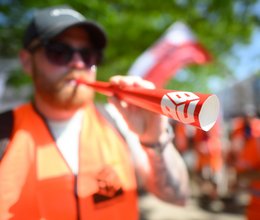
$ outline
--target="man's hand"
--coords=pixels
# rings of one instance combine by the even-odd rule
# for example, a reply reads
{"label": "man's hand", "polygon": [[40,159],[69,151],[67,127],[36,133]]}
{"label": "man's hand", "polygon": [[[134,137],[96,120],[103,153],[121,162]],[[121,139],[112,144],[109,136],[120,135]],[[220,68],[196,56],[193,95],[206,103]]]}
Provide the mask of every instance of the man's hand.
{"label": "man's hand", "polygon": [[[158,114],[141,108],[125,102],[124,100],[120,100],[116,97],[113,97],[109,100],[115,105],[126,121],[130,129],[134,132],[139,136],[141,142],[150,143],[155,143],[159,142],[162,136],[166,131],[167,128],[168,118],[164,116]],[[152,82],[144,80],[139,77],[133,76],[115,76],[110,79],[111,84],[113,84],[123,88],[126,87],[153,89],[156,88]]]}

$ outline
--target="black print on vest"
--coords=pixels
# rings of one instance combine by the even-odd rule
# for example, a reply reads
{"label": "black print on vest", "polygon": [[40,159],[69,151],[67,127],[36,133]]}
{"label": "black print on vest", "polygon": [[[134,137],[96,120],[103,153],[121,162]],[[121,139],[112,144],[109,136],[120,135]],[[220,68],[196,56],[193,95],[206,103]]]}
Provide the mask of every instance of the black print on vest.
{"label": "black print on vest", "polygon": [[95,204],[96,204],[116,198],[124,194],[121,186],[120,180],[115,171],[111,167],[107,166],[100,171],[97,176],[96,179],[98,186],[99,189],[98,192],[93,195],[93,199]]}

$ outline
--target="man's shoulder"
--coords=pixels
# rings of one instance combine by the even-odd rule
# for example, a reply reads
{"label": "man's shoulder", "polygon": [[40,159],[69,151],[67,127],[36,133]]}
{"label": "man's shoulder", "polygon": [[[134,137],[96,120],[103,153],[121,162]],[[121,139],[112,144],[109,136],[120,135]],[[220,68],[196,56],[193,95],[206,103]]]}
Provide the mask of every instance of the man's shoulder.
{"label": "man's shoulder", "polygon": [[110,113],[107,108],[107,105],[102,103],[96,103],[95,106],[98,112],[111,124],[115,127],[117,127],[115,121],[115,120]]}
{"label": "man's shoulder", "polygon": [[121,120],[117,112],[114,107],[110,104],[106,103],[95,103],[95,106],[97,110],[108,122],[111,126],[115,128],[115,129],[124,140],[125,140],[125,135],[123,135],[122,130],[119,124]]}

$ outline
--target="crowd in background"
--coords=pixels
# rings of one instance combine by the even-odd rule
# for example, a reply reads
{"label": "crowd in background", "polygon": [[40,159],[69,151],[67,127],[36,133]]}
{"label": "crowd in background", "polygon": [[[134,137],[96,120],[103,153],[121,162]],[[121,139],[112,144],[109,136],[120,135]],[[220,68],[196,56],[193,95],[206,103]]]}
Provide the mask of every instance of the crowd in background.
{"label": "crowd in background", "polygon": [[[175,145],[185,160],[189,169],[191,178],[199,188],[198,198],[206,200],[206,202],[209,206],[209,201],[221,200],[228,203],[222,203],[222,210],[231,201],[237,205],[234,211],[241,211],[241,207],[245,207],[245,213],[249,219],[260,219],[258,211],[260,204],[260,186],[259,182],[260,154],[260,120],[252,109],[248,108],[245,114],[225,120],[219,119],[210,131],[206,132],[191,126],[173,122],[172,124],[175,134]],[[244,201],[239,200],[244,194]]]}

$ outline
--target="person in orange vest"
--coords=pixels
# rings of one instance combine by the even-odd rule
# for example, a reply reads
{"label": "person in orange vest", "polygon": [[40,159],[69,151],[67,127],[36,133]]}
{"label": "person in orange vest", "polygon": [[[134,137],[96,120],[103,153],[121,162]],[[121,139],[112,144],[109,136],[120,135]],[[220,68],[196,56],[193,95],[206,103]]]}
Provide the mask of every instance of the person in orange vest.
{"label": "person in orange vest", "polygon": [[197,128],[190,125],[185,124],[171,120],[171,122],[173,129],[174,133],[174,137],[173,141],[174,145],[181,155],[186,165],[189,172],[189,176],[191,180],[194,178],[194,172],[196,160],[196,153],[194,147],[194,135]]}
{"label": "person in orange vest", "polygon": [[[163,200],[173,204],[184,205],[189,195],[189,186],[187,170],[183,161],[172,144],[172,136],[168,129],[168,118],[126,103],[115,97],[111,99],[112,104],[125,121],[130,134],[138,138],[134,145],[128,144],[119,132],[97,108],[94,104],[94,90],[84,85],[77,85],[76,80],[80,77],[90,81],[96,81],[96,67],[100,62],[107,43],[107,37],[102,27],[95,22],[87,19],[81,14],[68,6],[56,6],[38,10],[34,15],[25,32],[23,40],[23,47],[19,55],[24,70],[32,79],[34,90],[33,101],[21,105],[0,115],[0,146],[5,148],[0,165],[0,220],[19,219],[33,220],[37,219],[62,220],[82,219],[101,220],[107,219],[116,220],[138,220],[138,214],[137,175],[147,190]],[[123,87],[130,86],[137,88],[143,88],[154,89],[154,84],[137,77],[114,76],[109,80],[113,84]]]}
{"label": "person in orange vest", "polygon": [[245,113],[247,114],[242,117],[237,117],[232,120],[232,125],[233,129],[231,135],[231,139],[232,163],[237,173],[237,182],[236,184],[238,188],[246,189],[248,192],[250,197],[246,209],[246,215],[248,220],[260,219],[260,209],[259,211],[260,203],[260,119],[256,117],[254,112],[250,111]]}
{"label": "person in orange vest", "polygon": [[220,135],[219,122],[217,122],[210,131],[206,132],[197,128],[194,135],[194,146],[197,157],[195,169],[195,172],[199,175],[201,184],[200,184],[203,196],[208,196],[212,199],[217,199],[221,193],[221,183],[223,164],[222,145]]}
{"label": "person in orange vest", "polygon": [[176,147],[180,153],[182,155],[186,153],[192,146],[192,137],[193,135],[188,126],[182,123],[171,120],[173,121],[172,124],[174,132],[174,143]]}

